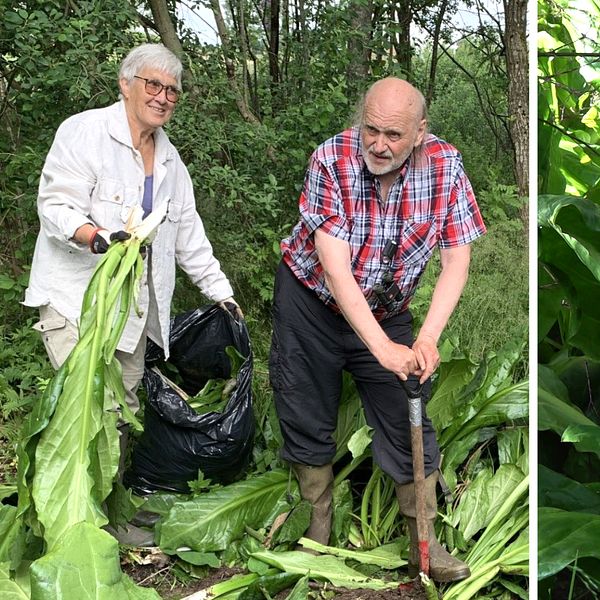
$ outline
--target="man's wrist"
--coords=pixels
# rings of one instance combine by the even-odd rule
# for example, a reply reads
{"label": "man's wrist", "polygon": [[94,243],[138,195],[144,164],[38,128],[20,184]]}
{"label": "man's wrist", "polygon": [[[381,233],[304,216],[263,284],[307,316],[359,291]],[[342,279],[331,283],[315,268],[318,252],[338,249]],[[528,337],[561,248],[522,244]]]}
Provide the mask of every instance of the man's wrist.
{"label": "man's wrist", "polygon": [[439,340],[440,335],[438,334],[433,333],[433,332],[421,329],[418,335],[417,334],[417,339],[421,339],[425,338],[430,339],[437,345]]}

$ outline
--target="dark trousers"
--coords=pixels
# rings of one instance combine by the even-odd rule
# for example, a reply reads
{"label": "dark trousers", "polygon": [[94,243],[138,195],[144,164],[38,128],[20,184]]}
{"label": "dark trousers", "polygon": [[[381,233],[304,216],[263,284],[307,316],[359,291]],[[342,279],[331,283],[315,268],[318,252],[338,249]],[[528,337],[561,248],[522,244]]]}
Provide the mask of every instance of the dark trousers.
{"label": "dark trousers", "polygon": [[[333,437],[336,428],[343,369],[353,376],[363,404],[368,425],[374,429],[372,447],[374,458],[378,465],[399,484],[413,481],[408,402],[405,392],[394,374],[381,366],[343,317],[326,306],[316,295],[301,284],[282,261],[276,274],[273,313],[273,333],[270,360],[270,378],[284,442],[281,454],[283,459],[294,463],[321,465],[331,462],[337,449]],[[392,341],[411,346],[413,341],[411,313],[407,311],[381,321],[381,326]],[[423,402],[423,429],[426,476],[439,467],[440,454],[434,429],[426,414]],[[429,397],[430,382],[426,383],[423,397]]]}

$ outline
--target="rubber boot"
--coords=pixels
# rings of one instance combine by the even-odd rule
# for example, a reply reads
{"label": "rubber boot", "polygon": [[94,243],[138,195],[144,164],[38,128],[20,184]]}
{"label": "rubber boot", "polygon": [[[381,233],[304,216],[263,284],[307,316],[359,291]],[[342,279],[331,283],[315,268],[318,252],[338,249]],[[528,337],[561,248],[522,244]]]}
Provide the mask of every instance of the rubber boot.
{"label": "rubber boot", "polygon": [[[470,569],[466,563],[451,555],[441,546],[435,535],[434,525],[437,514],[437,503],[436,486],[438,479],[438,470],[425,478],[426,515],[428,524],[430,565],[430,577],[437,582],[444,583],[462,580],[470,576]],[[414,483],[412,483],[395,486],[400,511],[406,518],[409,530],[410,544],[408,571],[409,577],[414,578],[419,574],[419,558],[415,494]]]}
{"label": "rubber boot", "polygon": [[[131,523],[127,523],[127,525],[116,528],[109,524],[104,526],[104,530],[111,534],[120,544],[139,547],[152,547],[156,545],[154,541],[154,533],[150,530],[141,528]],[[125,469],[126,457],[129,435],[129,425],[123,425],[118,428],[120,436],[119,441],[120,450],[119,463],[117,474],[118,483],[122,483]],[[138,511],[142,513],[148,511]]]}
{"label": "rubber boot", "polygon": [[[312,505],[312,511],[310,525],[304,536],[321,544],[328,545],[331,530],[332,512],[333,473],[331,464],[320,466],[313,466],[297,464],[291,465],[299,482],[301,497]],[[316,552],[301,548],[297,548],[313,554]]]}

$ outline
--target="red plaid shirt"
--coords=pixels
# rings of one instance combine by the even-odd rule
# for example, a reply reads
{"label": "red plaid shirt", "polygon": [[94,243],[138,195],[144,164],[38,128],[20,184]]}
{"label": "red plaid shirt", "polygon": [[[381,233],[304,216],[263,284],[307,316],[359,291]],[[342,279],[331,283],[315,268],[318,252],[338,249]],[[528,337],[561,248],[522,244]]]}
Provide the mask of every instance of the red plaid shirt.
{"label": "red plaid shirt", "polygon": [[[289,237],[282,241],[283,259],[300,281],[319,296],[324,303],[338,310],[334,300],[326,285],[314,244],[313,233],[317,228],[350,244],[352,271],[374,314],[378,318],[405,310],[408,306],[427,263],[435,247],[450,248],[468,244],[485,233],[485,227],[469,181],[464,171],[460,154],[453,146],[430,134],[422,144],[422,160],[417,162],[411,157],[404,165],[400,175],[390,189],[386,204],[380,199],[379,182],[368,170],[363,159],[358,128],[351,128],[329,139],[316,149],[311,158],[299,202],[300,220]],[[382,258],[383,247],[389,238],[399,244],[391,265],[394,277],[404,297],[387,313],[372,292],[373,285],[381,281],[385,268]]]}

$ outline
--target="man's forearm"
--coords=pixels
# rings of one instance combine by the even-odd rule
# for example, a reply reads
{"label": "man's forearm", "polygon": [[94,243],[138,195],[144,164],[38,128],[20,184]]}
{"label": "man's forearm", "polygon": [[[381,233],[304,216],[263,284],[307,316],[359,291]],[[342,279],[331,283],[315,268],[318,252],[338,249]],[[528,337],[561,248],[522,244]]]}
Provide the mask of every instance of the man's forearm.
{"label": "man's forearm", "polygon": [[349,249],[345,243],[335,239],[318,230],[315,234],[315,239],[317,250],[324,273],[327,286],[334,298],[338,307],[347,321],[355,332],[375,357],[380,361],[390,341],[373,315],[364,296],[351,271]]}
{"label": "man's forearm", "polygon": [[418,336],[429,336],[437,342],[456,306],[460,298],[468,277],[470,258],[469,246],[442,251],[442,270],[435,286],[430,307]]}
{"label": "man's forearm", "polygon": [[389,339],[373,315],[363,294],[350,271],[346,272],[329,272],[325,269],[325,279],[328,287],[344,317],[362,341],[376,357],[382,352]]}

